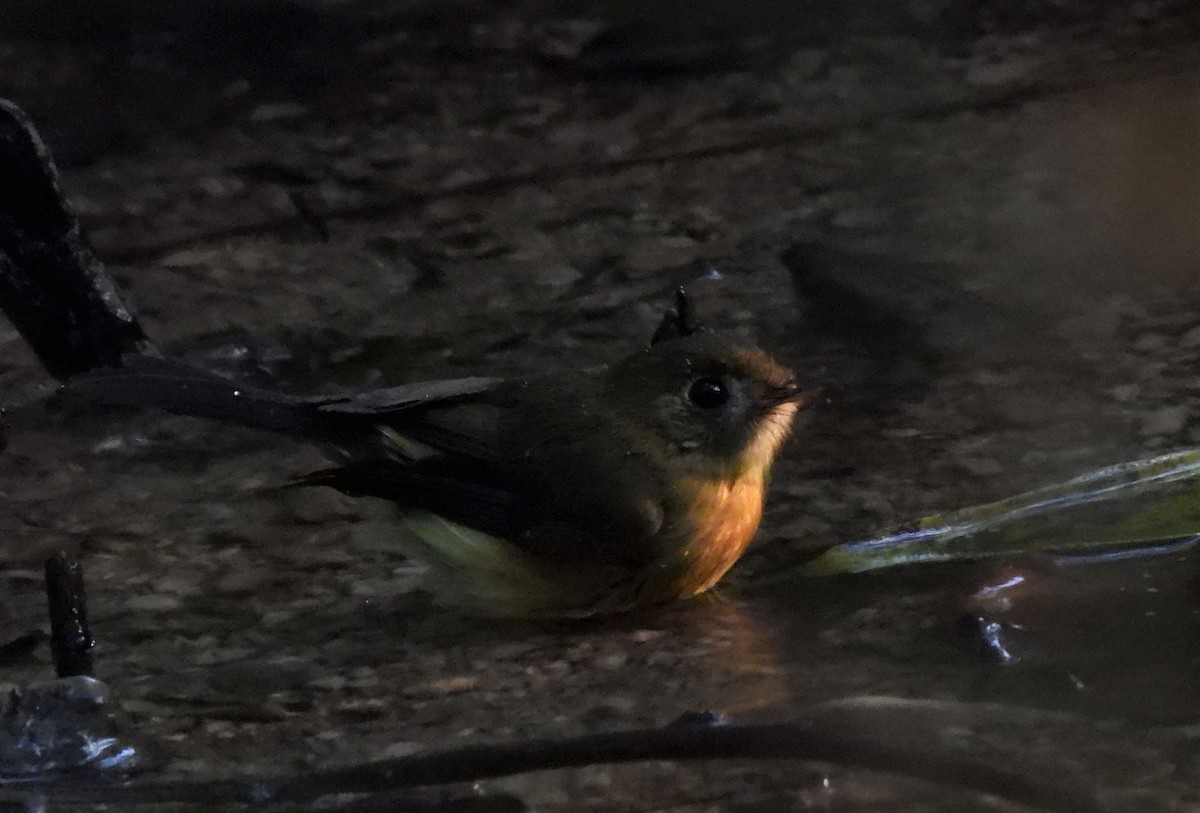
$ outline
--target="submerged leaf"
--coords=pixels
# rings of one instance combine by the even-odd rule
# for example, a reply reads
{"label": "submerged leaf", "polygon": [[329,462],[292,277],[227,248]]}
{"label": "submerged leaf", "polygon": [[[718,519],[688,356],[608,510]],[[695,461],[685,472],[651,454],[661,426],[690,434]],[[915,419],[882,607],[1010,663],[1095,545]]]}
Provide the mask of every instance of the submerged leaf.
{"label": "submerged leaf", "polygon": [[890,530],[879,538],[836,545],[805,565],[804,572],[815,575],[850,573],[921,562],[963,560],[1036,552],[1067,554],[1126,555],[1155,552],[1164,545],[1195,543],[1200,533],[1200,449],[1190,449],[1143,460],[1113,465],[1061,483],[992,503],[925,517],[911,524]]}

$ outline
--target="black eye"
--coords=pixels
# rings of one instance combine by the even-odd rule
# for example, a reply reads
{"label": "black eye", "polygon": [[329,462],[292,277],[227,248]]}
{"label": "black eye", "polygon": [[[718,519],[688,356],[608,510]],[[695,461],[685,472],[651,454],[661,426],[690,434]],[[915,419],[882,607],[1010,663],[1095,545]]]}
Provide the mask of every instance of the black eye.
{"label": "black eye", "polygon": [[703,409],[715,409],[725,404],[730,396],[729,388],[720,378],[712,376],[697,378],[690,386],[687,396],[692,403]]}

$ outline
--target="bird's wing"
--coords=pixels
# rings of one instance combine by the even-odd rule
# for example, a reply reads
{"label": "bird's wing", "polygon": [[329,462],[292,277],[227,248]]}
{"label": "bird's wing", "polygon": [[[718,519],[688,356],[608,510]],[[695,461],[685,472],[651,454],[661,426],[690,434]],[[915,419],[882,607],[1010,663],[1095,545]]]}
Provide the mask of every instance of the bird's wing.
{"label": "bird's wing", "polygon": [[361,394],[307,399],[318,406],[322,411],[330,413],[368,415],[385,417],[420,406],[453,401],[487,392],[502,383],[504,379],[484,377],[469,377],[467,378],[440,380],[410,384],[381,389]]}
{"label": "bird's wing", "polygon": [[[632,547],[657,531],[662,521],[661,509],[646,495],[658,495],[655,483],[644,483],[644,471],[623,469],[619,444],[591,442],[595,436],[610,437],[612,432],[590,414],[561,408],[514,427],[511,414],[531,411],[519,398],[556,399],[563,404],[588,403],[577,391],[555,391],[562,383],[530,388],[523,383],[487,378],[472,378],[411,384],[358,395],[307,398],[241,386],[206,370],[174,360],[139,356],[127,358],[124,367],[91,371],[67,381],[61,392],[69,399],[136,407],[152,407],[340,445],[355,457],[348,465],[319,472],[301,480],[303,484],[332,486],[349,493],[386,498],[404,506],[432,511],[460,523],[548,555],[581,556],[628,543]],[[388,446],[391,437],[411,438],[434,452],[423,459]]]}
{"label": "bird's wing", "polygon": [[388,499],[405,507],[416,508],[439,514],[474,529],[502,538],[510,537],[514,532],[513,508],[517,500],[517,493],[481,476],[469,477],[461,465],[449,464],[443,459],[433,458],[411,463],[381,459],[353,461],[345,465],[313,472],[294,481],[295,485],[314,486],[329,486],[353,496],[367,496]]}
{"label": "bird's wing", "polygon": [[[538,556],[562,560],[573,560],[602,557],[618,563],[646,553],[645,542],[660,529],[663,519],[660,507],[648,498],[598,487],[608,497],[600,502],[580,500],[560,489],[579,486],[578,481],[534,482],[503,478],[494,468],[469,459],[436,457],[412,462],[365,460],[312,473],[295,481],[299,485],[326,485],[355,496],[371,496],[390,500],[403,507],[433,512],[457,523],[507,541]],[[598,486],[593,481],[584,487]]]}

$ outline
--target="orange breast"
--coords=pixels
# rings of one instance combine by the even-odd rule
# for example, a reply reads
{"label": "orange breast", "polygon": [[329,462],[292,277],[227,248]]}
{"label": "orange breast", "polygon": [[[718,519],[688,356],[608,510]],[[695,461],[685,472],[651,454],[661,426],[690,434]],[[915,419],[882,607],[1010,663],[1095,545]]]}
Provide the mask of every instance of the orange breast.
{"label": "orange breast", "polygon": [[692,542],[685,548],[679,591],[684,595],[698,594],[712,587],[743,554],[757,530],[761,517],[763,505],[764,483],[760,477],[744,477],[733,481],[712,481],[699,484],[693,489],[690,510]]}

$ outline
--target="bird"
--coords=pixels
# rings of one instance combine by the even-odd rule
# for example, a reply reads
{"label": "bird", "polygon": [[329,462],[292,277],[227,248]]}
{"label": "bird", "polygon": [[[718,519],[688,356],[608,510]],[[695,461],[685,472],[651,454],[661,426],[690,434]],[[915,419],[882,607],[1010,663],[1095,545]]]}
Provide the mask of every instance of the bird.
{"label": "bird", "polygon": [[681,289],[648,346],[607,367],[520,378],[475,377],[407,384],[359,394],[305,397],[246,387],[189,363],[147,355],[126,356],[121,366],[94,369],[68,380],[61,390],[68,399],[211,418],[313,441],[332,452],[337,464],[292,480],[293,485],[332,487],[349,495],[390,499],[408,533],[397,533],[397,549],[428,566],[428,588],[441,602],[475,615],[532,619],[589,617],[617,613],[700,595],[714,586],[745,552],[759,526],[771,467],[803,402],[813,393],[763,350],[713,333],[696,322],[691,302]]}

